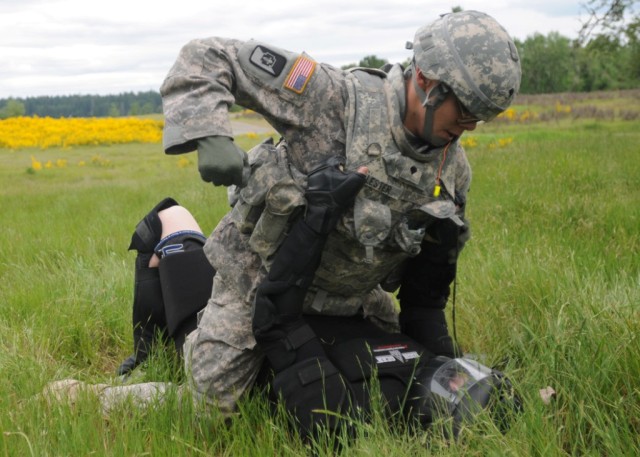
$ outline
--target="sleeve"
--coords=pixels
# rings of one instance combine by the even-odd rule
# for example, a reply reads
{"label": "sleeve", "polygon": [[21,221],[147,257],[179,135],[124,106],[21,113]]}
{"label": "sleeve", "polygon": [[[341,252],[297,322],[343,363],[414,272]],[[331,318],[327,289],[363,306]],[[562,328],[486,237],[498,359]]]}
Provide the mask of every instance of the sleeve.
{"label": "sleeve", "polygon": [[455,156],[455,189],[454,201],[456,205],[456,214],[465,224],[460,227],[449,220],[443,220],[430,226],[422,243],[420,255],[408,260],[403,272],[398,297],[400,304],[400,323],[402,332],[417,340],[435,354],[454,357],[461,352],[450,336],[444,311],[450,294],[450,286],[456,275],[458,257],[470,235],[469,224],[465,217],[466,200],[471,180],[471,169],[463,149],[459,146]]}
{"label": "sleeve", "polygon": [[317,63],[305,53],[298,54],[256,41],[242,41],[220,38],[195,39],[184,46],[160,89],[165,117],[164,148],[166,152],[187,152],[195,149],[195,140],[208,136],[233,136],[228,114],[229,107],[234,103],[261,113],[279,133],[286,137],[291,131],[309,129],[314,125],[318,116],[342,116],[345,101],[343,73],[327,65]]}

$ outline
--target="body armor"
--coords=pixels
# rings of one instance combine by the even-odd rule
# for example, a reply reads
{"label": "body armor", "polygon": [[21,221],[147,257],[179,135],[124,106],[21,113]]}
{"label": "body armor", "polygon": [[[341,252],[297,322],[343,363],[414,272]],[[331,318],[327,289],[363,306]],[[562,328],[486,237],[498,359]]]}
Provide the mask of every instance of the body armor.
{"label": "body armor", "polygon": [[[370,169],[365,186],[356,199],[353,209],[349,210],[329,237],[316,276],[305,301],[305,311],[339,315],[353,315],[368,301],[367,296],[374,293],[378,302],[384,292],[378,286],[386,277],[407,258],[418,255],[428,225],[435,220],[449,218],[461,226],[462,220],[457,216],[454,201],[456,190],[456,166],[468,166],[463,152],[456,142],[429,152],[425,161],[417,161],[402,151],[411,147],[402,126],[399,101],[384,73],[356,70],[349,75],[349,103],[347,107],[348,125],[346,151],[347,169],[354,170],[363,165]],[[287,158],[285,142],[275,145],[263,143],[250,151],[251,176],[247,187],[233,192],[233,199],[238,198],[231,215],[240,232],[251,233],[250,241],[251,249],[261,256],[264,265],[268,268],[270,258],[277,249],[296,210],[303,211],[304,201],[305,176],[294,167]],[[442,188],[440,195],[434,197],[434,190],[439,183]],[[390,296],[386,304],[393,308]]]}

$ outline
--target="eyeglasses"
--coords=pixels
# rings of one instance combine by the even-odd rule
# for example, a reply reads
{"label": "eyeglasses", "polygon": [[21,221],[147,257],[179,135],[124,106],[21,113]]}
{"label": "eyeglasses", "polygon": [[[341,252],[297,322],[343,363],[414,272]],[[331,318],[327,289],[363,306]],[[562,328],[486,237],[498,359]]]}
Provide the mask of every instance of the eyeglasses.
{"label": "eyeglasses", "polygon": [[475,116],[466,109],[455,94],[452,93],[453,96],[458,108],[459,114],[457,121],[458,124],[467,124],[476,123],[483,120],[476,116]]}

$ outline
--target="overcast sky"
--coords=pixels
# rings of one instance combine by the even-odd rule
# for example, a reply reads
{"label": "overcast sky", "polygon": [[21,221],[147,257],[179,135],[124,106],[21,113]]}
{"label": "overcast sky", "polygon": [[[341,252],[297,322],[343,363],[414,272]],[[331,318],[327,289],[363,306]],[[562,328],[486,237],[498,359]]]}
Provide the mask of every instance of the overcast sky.
{"label": "overcast sky", "polygon": [[537,32],[545,35],[553,31],[569,38],[577,37],[584,2],[563,0],[467,0],[453,1],[364,0],[171,0],[0,0],[0,98],[47,95],[94,94],[115,94],[123,92],[157,90],[183,44],[193,38],[219,36],[246,39],[254,38],[293,51],[305,51],[317,60],[338,66],[358,61],[364,56],[373,54],[393,62],[404,61],[411,53],[403,48],[406,41],[411,40],[417,28],[458,5],[466,10],[484,11],[497,19],[513,37],[523,40]]}

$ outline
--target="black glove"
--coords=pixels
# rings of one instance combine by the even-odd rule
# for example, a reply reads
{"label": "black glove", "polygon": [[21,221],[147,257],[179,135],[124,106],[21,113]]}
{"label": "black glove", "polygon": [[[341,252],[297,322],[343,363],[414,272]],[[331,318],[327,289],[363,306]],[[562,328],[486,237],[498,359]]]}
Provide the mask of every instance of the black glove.
{"label": "black glove", "polygon": [[234,184],[240,187],[244,187],[248,178],[248,161],[247,154],[241,149],[236,146],[232,138],[224,136],[211,136],[197,140],[198,158],[198,168],[202,179],[206,182],[211,182],[215,185],[221,185],[228,186]]}
{"label": "black glove", "polygon": [[346,173],[340,169],[342,161],[337,158],[332,158],[309,174],[307,197],[308,206],[305,218],[297,220],[292,226],[287,237],[278,250],[272,262],[268,276],[258,287],[255,300],[253,320],[253,330],[258,344],[265,352],[274,369],[279,371],[296,362],[309,357],[324,357],[324,351],[312,331],[304,322],[302,315],[303,301],[319,263],[328,232],[332,230],[344,211],[364,184],[366,174],[358,172]]}
{"label": "black glove", "polygon": [[456,251],[456,245],[458,238],[458,233],[453,224],[441,223],[430,236],[438,242],[424,241],[419,255],[408,260],[403,271],[398,297],[401,310],[399,318],[402,332],[422,344],[434,354],[452,357],[459,355],[460,351],[449,334],[444,311],[450,292],[450,285],[456,276],[456,259],[452,257],[451,253]]}
{"label": "black glove", "polygon": [[427,349],[434,354],[453,358],[462,356],[462,352],[449,333],[445,314],[443,309],[431,309],[423,307],[403,307],[400,313],[399,320],[402,333],[410,337],[421,344]]}
{"label": "black glove", "polygon": [[334,229],[338,221],[345,211],[353,202],[357,194],[365,183],[366,175],[360,172],[344,172],[344,159],[338,157],[332,157],[324,164],[310,172],[308,176],[308,186],[305,196],[307,203],[305,218],[306,223],[316,232],[322,234],[327,234]]}

